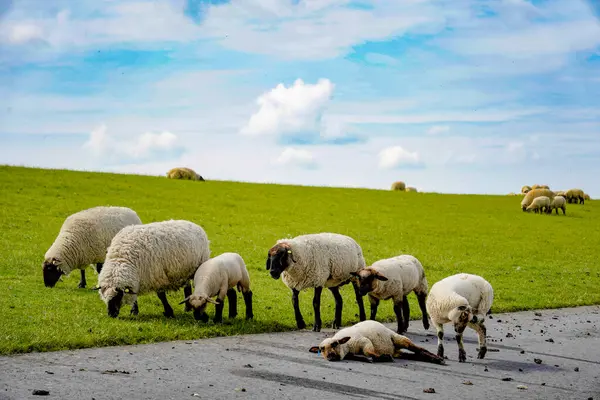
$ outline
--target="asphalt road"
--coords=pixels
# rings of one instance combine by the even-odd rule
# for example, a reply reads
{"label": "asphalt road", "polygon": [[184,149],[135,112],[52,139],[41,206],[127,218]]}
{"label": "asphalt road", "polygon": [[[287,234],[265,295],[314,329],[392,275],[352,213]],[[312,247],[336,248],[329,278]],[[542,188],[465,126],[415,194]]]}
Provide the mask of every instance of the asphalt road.
{"label": "asphalt road", "polygon": [[[48,353],[36,353],[0,358],[0,399],[32,399],[45,398],[31,394],[34,389],[49,390],[47,398],[70,399],[182,399],[192,398],[213,399],[390,399],[600,399],[600,306],[532,312],[497,314],[487,320],[489,352],[484,360],[476,360],[476,334],[470,330],[465,331],[466,363],[457,363],[457,349],[450,325],[446,329],[446,354],[449,358],[444,366],[414,361],[398,360],[392,363],[368,363],[353,361],[327,362],[320,356],[308,352],[308,348],[333,333],[329,328],[317,334],[310,331],[228,337],[132,346],[110,347]],[[407,336],[435,353],[436,347],[433,327],[425,333],[420,321],[412,321]],[[427,388],[433,388],[436,393],[424,393]]]}

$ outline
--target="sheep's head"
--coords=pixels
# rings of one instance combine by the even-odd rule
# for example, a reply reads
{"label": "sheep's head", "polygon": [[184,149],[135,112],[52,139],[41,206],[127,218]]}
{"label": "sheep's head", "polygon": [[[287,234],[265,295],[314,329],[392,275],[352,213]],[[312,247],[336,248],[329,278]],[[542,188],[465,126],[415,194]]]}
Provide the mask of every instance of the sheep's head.
{"label": "sheep's head", "polygon": [[293,256],[291,246],[287,243],[278,243],[269,250],[266,262],[266,269],[270,271],[271,278],[278,279],[283,271],[288,268],[291,262],[296,262]]}
{"label": "sheep's head", "polygon": [[119,315],[120,309],[124,303],[124,299],[126,296],[126,303],[134,303],[137,293],[135,293],[131,287],[119,288],[110,287],[104,286],[106,287],[100,287],[99,290],[100,296],[107,305],[107,312],[110,317],[115,318]]}
{"label": "sheep's head", "polygon": [[44,261],[42,266],[44,283],[46,287],[53,288],[60,278],[60,277],[66,273],[61,269],[62,261],[57,259],[53,257]]}
{"label": "sheep's head", "polygon": [[472,321],[474,316],[472,310],[471,306],[462,304],[464,305],[457,306],[449,312],[448,318],[453,322],[455,330],[460,330],[464,329],[470,321]]}
{"label": "sheep's head", "polygon": [[359,285],[359,292],[361,296],[364,296],[371,291],[375,290],[377,286],[377,281],[385,281],[389,280],[379,272],[373,268],[367,267],[368,268],[363,268],[356,272],[351,273],[352,276],[358,279]]}
{"label": "sheep's head", "polygon": [[207,304],[211,303],[216,305],[220,303],[205,295],[198,295],[192,294],[179,303],[180,304],[187,303],[194,311],[194,315],[199,315],[204,314]]}
{"label": "sheep's head", "polygon": [[309,352],[314,353],[321,353],[324,359],[331,361],[339,361],[343,359],[348,352],[347,346],[342,345],[346,343],[352,338],[349,335],[340,339],[327,338],[322,341],[319,346],[314,346],[309,349]]}

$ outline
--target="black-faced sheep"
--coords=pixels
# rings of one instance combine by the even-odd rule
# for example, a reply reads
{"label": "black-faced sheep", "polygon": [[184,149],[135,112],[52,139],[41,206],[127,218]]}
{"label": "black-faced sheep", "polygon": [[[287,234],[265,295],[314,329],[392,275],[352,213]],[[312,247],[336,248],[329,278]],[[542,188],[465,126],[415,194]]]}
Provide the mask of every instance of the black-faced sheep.
{"label": "black-faced sheep", "polygon": [[521,207],[523,212],[525,212],[534,199],[541,196],[546,196],[551,200],[555,197],[555,193],[548,189],[533,189],[526,194],[521,202]]}
{"label": "black-faced sheep", "polygon": [[584,204],[585,198],[585,193],[580,189],[570,189],[565,192],[565,197],[568,203],[575,203]]}

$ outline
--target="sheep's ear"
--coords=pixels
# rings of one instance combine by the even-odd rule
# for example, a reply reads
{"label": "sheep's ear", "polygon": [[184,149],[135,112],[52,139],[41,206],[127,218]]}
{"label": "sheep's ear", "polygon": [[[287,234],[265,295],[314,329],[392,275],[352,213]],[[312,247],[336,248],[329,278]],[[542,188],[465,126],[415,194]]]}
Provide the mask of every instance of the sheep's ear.
{"label": "sheep's ear", "polygon": [[337,341],[339,344],[343,344],[349,341],[352,338],[349,336],[347,336],[342,338]]}
{"label": "sheep's ear", "polygon": [[216,305],[220,303],[218,302],[213,299],[209,297],[206,300],[206,301]]}
{"label": "sheep's ear", "polygon": [[376,279],[383,281],[388,281],[388,278],[378,273],[375,276]]}
{"label": "sheep's ear", "polygon": [[191,296],[186,297],[183,301],[182,301],[179,303],[178,304],[180,305],[185,303],[189,300]]}
{"label": "sheep's ear", "polygon": [[464,311],[468,308],[466,307],[468,306],[462,305],[458,307],[458,310],[463,311]]}
{"label": "sheep's ear", "polygon": [[319,347],[317,346],[312,346],[309,350],[309,352],[314,353],[318,353],[319,351]]}

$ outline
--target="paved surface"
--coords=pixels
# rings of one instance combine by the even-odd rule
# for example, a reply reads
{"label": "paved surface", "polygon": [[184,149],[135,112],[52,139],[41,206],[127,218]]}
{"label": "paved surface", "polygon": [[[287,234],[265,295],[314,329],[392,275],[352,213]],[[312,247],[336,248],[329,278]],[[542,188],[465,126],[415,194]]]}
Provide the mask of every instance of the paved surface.
{"label": "paved surface", "polygon": [[[600,399],[600,306],[494,315],[488,321],[489,349],[485,360],[476,360],[476,334],[470,330],[465,331],[466,363],[457,363],[457,349],[450,325],[446,329],[446,354],[449,358],[445,366],[406,360],[375,364],[353,361],[327,362],[320,356],[308,352],[308,348],[332,333],[330,329],[316,334],[310,331],[214,338],[195,341],[182,341],[145,345],[115,347],[48,353],[36,353],[0,358],[0,399],[38,399],[31,394],[34,389],[43,389],[51,392],[46,398],[73,399],[169,399],[201,398],[206,399],[443,399]],[[420,321],[412,321],[407,336],[432,351],[437,350],[433,329],[425,333]],[[425,388],[435,388],[435,393],[423,393]],[[534,362],[535,357],[542,360],[540,364]]]}

